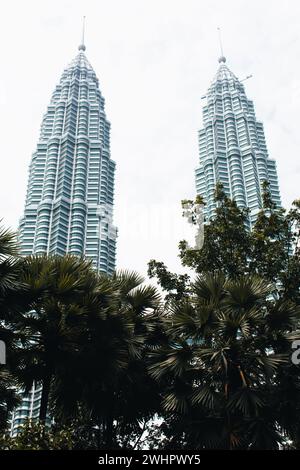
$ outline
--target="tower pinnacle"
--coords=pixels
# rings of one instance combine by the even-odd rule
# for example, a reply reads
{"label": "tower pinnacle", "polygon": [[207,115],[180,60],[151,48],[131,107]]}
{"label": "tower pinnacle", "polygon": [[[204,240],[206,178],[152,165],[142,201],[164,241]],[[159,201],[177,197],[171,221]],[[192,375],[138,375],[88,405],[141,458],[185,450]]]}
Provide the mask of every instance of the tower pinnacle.
{"label": "tower pinnacle", "polygon": [[83,16],[82,34],[82,39],[81,43],[78,48],[80,52],[81,51],[85,51],[86,49],[86,47],[84,43],[85,29],[85,18],[87,17]]}
{"label": "tower pinnacle", "polygon": [[216,28],[218,29],[219,42],[221,55],[218,60],[219,63],[225,63],[226,61],[226,59],[223,52],[223,48],[221,35],[221,31],[220,27]]}
{"label": "tower pinnacle", "polygon": [[206,220],[210,221],[215,217],[217,206],[214,196],[214,192],[217,182],[221,182],[225,193],[230,199],[234,199],[238,208],[248,208],[247,223],[248,228],[251,229],[256,221],[263,203],[262,183],[267,180],[270,184],[271,198],[281,208],[279,187],[275,161],[269,158],[264,132],[263,125],[256,117],[253,101],[248,99],[243,84],[244,80],[239,80],[226,65],[221,42],[220,43],[221,51],[220,64],[214,77],[207,90],[205,103],[203,107],[203,125],[199,133],[199,165],[196,171],[196,186],[197,194],[204,198],[206,204],[203,211]]}

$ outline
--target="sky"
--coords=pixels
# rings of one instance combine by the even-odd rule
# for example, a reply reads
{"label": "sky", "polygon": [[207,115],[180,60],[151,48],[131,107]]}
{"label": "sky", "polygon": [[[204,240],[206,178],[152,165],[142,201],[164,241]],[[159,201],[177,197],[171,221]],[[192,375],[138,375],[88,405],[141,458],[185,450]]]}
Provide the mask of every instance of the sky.
{"label": "sky", "polygon": [[181,215],[180,200],[195,196],[194,173],[198,160],[197,134],[202,125],[202,97],[205,93],[218,67],[219,48],[217,28],[222,27],[223,45],[228,67],[241,79],[253,75],[245,84],[247,96],[254,101],[257,118],[264,123],[269,155],[276,159],[283,205],[289,208],[293,200],[300,197],[300,116],[300,2],[296,0],[251,0],[211,0],[207,2],[196,0],[38,0],[14,1],[6,2],[2,0],[0,38],[1,50],[0,99],[0,217],[3,225],[16,228],[24,208],[29,163],[36,146],[41,122],[52,93],[64,68],[75,57],[81,38],[82,15],[86,15],[86,54],[100,81],[100,89],[106,101],[106,114],[111,123],[111,155],[117,164],[115,184],[115,222],[119,231],[117,246],[117,268],[136,270],[145,275],[148,261],[153,258],[165,262],[172,271],[182,272],[178,255],[178,241],[192,235]]}

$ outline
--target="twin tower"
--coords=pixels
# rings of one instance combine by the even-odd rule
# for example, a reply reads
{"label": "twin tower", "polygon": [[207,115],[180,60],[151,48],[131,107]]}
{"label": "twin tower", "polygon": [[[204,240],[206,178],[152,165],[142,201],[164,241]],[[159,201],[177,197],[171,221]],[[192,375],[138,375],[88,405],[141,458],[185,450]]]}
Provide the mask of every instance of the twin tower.
{"label": "twin tower", "polygon": [[77,56],[64,71],[58,84],[55,89],[43,119],[37,149],[33,154],[29,170],[29,177],[24,215],[20,223],[20,243],[22,255],[45,253],[63,255],[67,253],[85,257],[91,260],[95,269],[110,274],[115,270],[116,230],[112,222],[113,210],[115,164],[110,155],[110,124],[105,115],[105,102],[100,90],[98,79],[85,54],[85,46],[81,43]]}
{"label": "twin tower", "polygon": [[[81,43],[77,56],[64,71],[52,97],[42,122],[40,136],[36,150],[32,156],[24,215],[20,223],[20,242],[23,255],[48,253],[61,255],[68,253],[89,258],[96,270],[112,274],[115,268],[116,244],[116,229],[113,225],[114,182],[115,164],[110,155],[110,124],[106,117],[104,99],[100,91],[97,77],[85,54],[85,45]],[[280,206],[280,195],[275,161],[269,158],[262,123],[256,120],[253,102],[247,99],[243,84],[227,67],[224,56],[219,59],[219,67],[205,97],[206,103],[203,109],[203,127],[199,134],[199,165],[196,171],[196,190],[206,201],[205,213],[207,221],[213,216],[215,207],[213,195],[216,182],[221,181],[228,196],[236,200],[239,207],[250,207],[249,223],[251,227],[262,205],[261,192],[263,180],[269,181],[273,200]]]}
{"label": "twin tower", "polygon": [[[106,117],[104,102],[96,75],[85,55],[85,47],[83,43],[79,47],[79,53],[63,73],[59,83],[56,87],[42,122],[40,136],[36,150],[32,156],[24,215],[20,223],[20,241],[22,255],[39,254],[62,254],[69,253],[90,259],[95,269],[111,275],[115,269],[116,241],[116,230],[113,224],[113,209],[115,164],[110,155],[110,124]],[[214,189],[218,180],[222,183],[227,194],[236,200],[239,207],[250,207],[249,223],[250,229],[262,205],[261,190],[263,180],[269,181],[272,198],[280,206],[280,199],[275,161],[269,159],[262,124],[256,120],[253,103],[247,99],[243,85],[228,68],[222,55],[217,73],[205,97],[206,103],[203,109],[203,127],[199,134],[199,165],[196,171],[196,191],[206,200],[205,213],[207,221],[214,215]],[[35,383],[29,395],[23,394],[22,404],[13,414],[11,428],[12,435],[16,434],[26,418],[38,418],[42,386]]]}

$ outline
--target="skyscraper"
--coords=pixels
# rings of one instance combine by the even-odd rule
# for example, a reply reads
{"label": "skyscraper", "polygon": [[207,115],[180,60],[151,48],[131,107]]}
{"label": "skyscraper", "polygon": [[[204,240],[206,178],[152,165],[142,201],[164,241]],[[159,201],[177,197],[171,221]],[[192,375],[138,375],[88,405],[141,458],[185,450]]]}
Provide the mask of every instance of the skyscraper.
{"label": "skyscraper", "polygon": [[111,274],[115,268],[116,230],[112,224],[115,162],[110,158],[110,124],[105,116],[104,99],[100,91],[96,75],[85,55],[85,44],[79,45],[79,53],[64,71],[58,84],[55,89],[42,122],[39,140],[31,161],[24,215],[20,224],[20,239],[21,251],[23,255],[47,253],[62,255],[67,253],[90,258],[95,269]]}
{"label": "skyscraper", "polygon": [[[69,253],[91,259],[96,270],[110,274],[115,270],[116,230],[112,223],[115,163],[110,157],[110,124],[105,116],[104,99],[100,91],[98,79],[85,54],[84,39],[76,57],[64,71],[59,82],[54,91],[49,105],[42,121],[40,135],[36,150],[33,154],[29,170],[29,177],[24,215],[20,223],[20,243],[22,255],[39,254],[45,253],[62,255]],[[11,432],[14,436],[26,418],[38,418],[42,387],[35,383],[29,395],[23,394],[22,404],[13,414],[11,425]]]}
{"label": "skyscraper", "polygon": [[267,180],[270,184],[270,189],[273,200],[280,206],[280,195],[275,161],[269,158],[265,138],[263,124],[256,119],[253,102],[247,98],[243,84],[231,71],[227,66],[225,56],[220,56],[219,61],[219,68],[204,98],[207,102],[203,108],[203,127],[199,132],[199,165],[196,171],[196,193],[203,196],[206,203],[204,211],[207,221],[213,216],[216,205],[214,201],[214,190],[217,182],[221,182],[227,195],[236,200],[239,207],[248,207],[250,211],[249,219],[250,227],[255,222],[257,214],[262,206],[262,181]]}

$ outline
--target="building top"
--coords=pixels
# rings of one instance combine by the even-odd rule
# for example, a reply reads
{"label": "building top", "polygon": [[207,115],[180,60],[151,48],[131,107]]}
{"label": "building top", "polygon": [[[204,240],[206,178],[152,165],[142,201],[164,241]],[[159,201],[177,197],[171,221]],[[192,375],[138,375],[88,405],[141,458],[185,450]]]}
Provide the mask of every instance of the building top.
{"label": "building top", "polygon": [[228,67],[225,62],[226,62],[226,58],[223,56],[221,56],[218,61],[220,65],[219,66],[212,83],[213,84],[218,81],[227,80],[231,80],[238,81],[238,79],[234,74]]}
{"label": "building top", "polygon": [[80,51],[84,51],[86,50],[85,41],[85,37],[84,39],[85,33],[85,17],[84,15],[83,20],[82,35],[82,39],[81,43],[78,47],[78,50]]}
{"label": "building top", "polygon": [[93,69],[87,58],[83,49],[79,49],[81,46],[78,47],[79,51],[79,52],[76,56],[71,62],[67,68],[74,67],[85,68],[90,70],[94,70]]}

